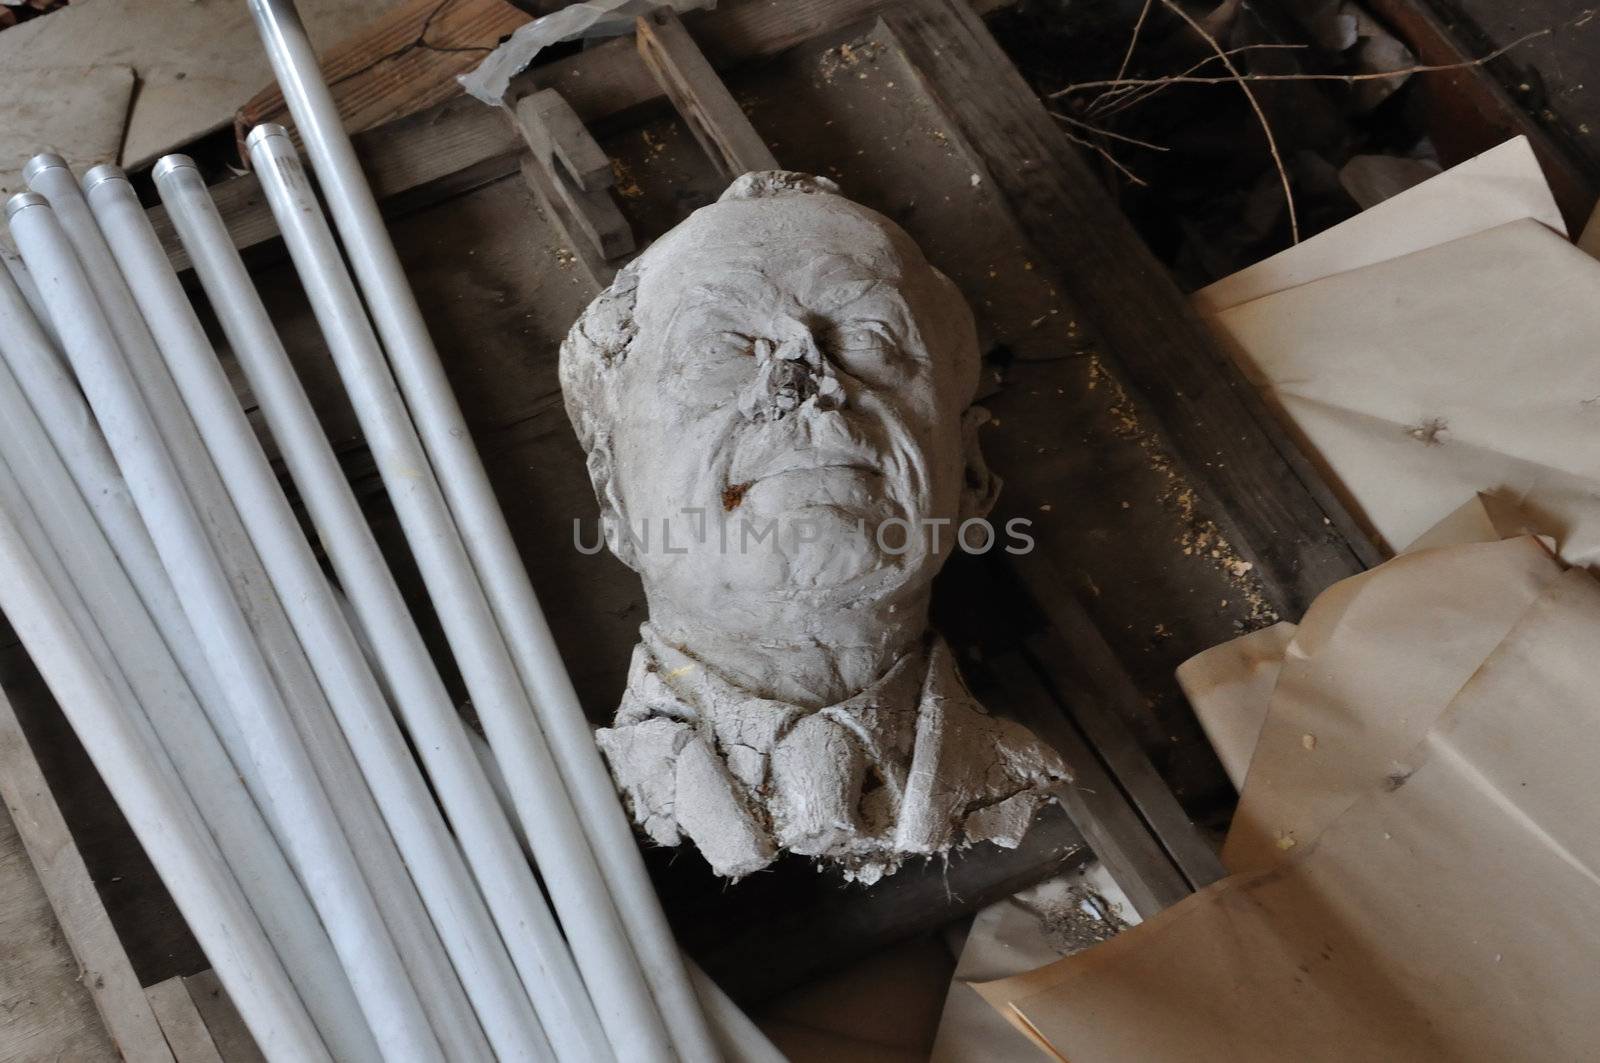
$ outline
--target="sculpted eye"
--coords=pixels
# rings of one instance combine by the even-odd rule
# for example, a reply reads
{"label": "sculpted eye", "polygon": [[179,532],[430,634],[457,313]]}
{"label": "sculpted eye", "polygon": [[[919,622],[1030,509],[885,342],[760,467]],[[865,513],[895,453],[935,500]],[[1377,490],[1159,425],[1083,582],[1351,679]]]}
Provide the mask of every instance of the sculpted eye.
{"label": "sculpted eye", "polygon": [[719,360],[732,357],[750,357],[754,355],[754,338],[736,332],[720,332],[707,337],[701,345],[704,354],[711,359]]}
{"label": "sculpted eye", "polygon": [[834,329],[828,339],[828,346],[834,351],[840,353],[879,350],[894,346],[894,341],[884,326],[874,323],[853,323]]}

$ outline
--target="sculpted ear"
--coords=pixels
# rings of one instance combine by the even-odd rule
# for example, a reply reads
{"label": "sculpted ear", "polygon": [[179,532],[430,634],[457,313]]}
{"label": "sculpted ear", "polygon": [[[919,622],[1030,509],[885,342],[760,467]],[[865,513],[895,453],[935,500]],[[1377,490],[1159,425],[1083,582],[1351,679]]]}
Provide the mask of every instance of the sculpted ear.
{"label": "sculpted ear", "polygon": [[965,465],[961,497],[960,521],[987,516],[995,504],[1003,483],[988,467],[982,453],[979,438],[979,428],[991,418],[988,411],[982,407],[972,406],[962,416],[961,430]]}
{"label": "sculpted ear", "polygon": [[600,510],[600,526],[611,552],[630,568],[639,571],[634,537],[628,532],[625,513],[616,487],[610,434],[597,434],[587,456],[587,468]]}

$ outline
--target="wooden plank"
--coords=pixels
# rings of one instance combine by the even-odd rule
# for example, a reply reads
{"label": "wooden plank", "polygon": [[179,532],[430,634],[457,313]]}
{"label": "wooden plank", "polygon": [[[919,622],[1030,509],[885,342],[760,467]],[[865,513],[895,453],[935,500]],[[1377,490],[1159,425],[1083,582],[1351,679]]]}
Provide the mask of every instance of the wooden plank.
{"label": "wooden plank", "polygon": [[116,1053],[91,998],[80,979],[79,965],[61,934],[59,925],[10,815],[0,805],[0,943],[0,1052],[0,1059],[107,1059]]}
{"label": "wooden plank", "polygon": [[222,1063],[222,1057],[191,997],[184,978],[175,976],[147,989],[146,994],[177,1063]]}
{"label": "wooden plank", "polygon": [[[630,226],[611,197],[610,188],[616,182],[607,157],[557,91],[549,88],[519,101],[514,110],[517,124],[533,155],[524,164],[524,174],[546,210],[564,229],[575,251],[604,263],[631,253],[636,247]],[[598,277],[606,271],[591,268],[592,275]]]}
{"label": "wooden plank", "polygon": [[542,162],[558,161],[579,190],[590,191],[614,185],[610,161],[568,103],[553,89],[545,89],[519,100],[514,108],[521,132],[535,155]]}
{"label": "wooden plank", "polygon": [[1073,781],[1058,788],[1058,799],[1091,850],[1100,859],[1142,918],[1148,918],[1191,894],[1191,887],[1128,801],[1073,723],[1068,720],[1023,656],[1015,654],[992,663],[1000,682],[1007,712],[1024,723],[1059,752],[1073,773]]}
{"label": "wooden plank", "polygon": [[951,124],[953,136],[973,155],[974,172],[999,190],[1066,292],[1072,293],[1107,359],[1127,387],[1141,414],[1173,445],[1206,513],[1262,576],[1273,606],[1283,615],[1300,615],[1320,590],[1379,561],[1381,556],[1218,345],[1192,308],[970,9],[952,0],[908,0],[885,12],[887,29]]}
{"label": "wooden plank", "polygon": [[112,1040],[126,1058],[143,1061],[169,1061],[173,1060],[154,1014],[26,738],[8,696],[0,690],[0,792],[81,971],[80,980],[89,993]]}
{"label": "wooden plank", "polygon": [[1024,593],[1038,605],[1051,626],[1025,639],[1025,653],[1044,678],[1059,705],[1070,716],[1109,775],[1192,890],[1203,888],[1227,874],[1216,852],[1178,802],[1124,722],[1145,712],[1145,698],[1087,611],[1068,588],[1068,584],[1045,555],[1037,551],[1006,557],[1005,563],[1020,579]]}
{"label": "wooden plank", "polygon": [[617,267],[608,262],[594,239],[585,233],[580,220],[566,201],[548,169],[529,156],[521,165],[523,179],[534,196],[540,210],[561,235],[566,248],[583,268],[592,284],[601,289],[609,285],[616,275]]}
{"label": "wooden plank", "polygon": [[228,1063],[265,1063],[265,1059],[214,972],[209,969],[183,979],[193,1005],[201,1017],[220,1057]]}
{"label": "wooden plank", "polygon": [[[357,132],[417,112],[461,94],[455,77],[474,68],[502,39],[530,20],[531,16],[505,0],[409,0],[323,53],[320,65],[348,132]],[[235,131],[241,157],[246,157],[245,138],[256,125],[269,122],[294,127],[280,89],[273,82],[245,103],[235,115]]]}
{"label": "wooden plank", "polygon": [[727,89],[671,8],[656,11],[636,19],[636,37],[639,53],[687,125],[724,177],[731,180],[747,172],[778,169],[776,158]]}

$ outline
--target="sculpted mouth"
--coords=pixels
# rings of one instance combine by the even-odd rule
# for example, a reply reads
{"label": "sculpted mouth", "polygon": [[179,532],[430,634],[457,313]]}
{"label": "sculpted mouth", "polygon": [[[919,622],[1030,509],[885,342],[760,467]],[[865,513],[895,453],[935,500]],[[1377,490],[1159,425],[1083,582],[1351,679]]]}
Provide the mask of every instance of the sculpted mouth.
{"label": "sculpted mouth", "polygon": [[880,464],[862,456],[822,455],[813,452],[787,455],[770,463],[754,473],[731,478],[721,495],[722,506],[725,511],[731,511],[741,504],[747,492],[756,484],[781,477],[806,474],[851,473],[882,478],[884,474]]}

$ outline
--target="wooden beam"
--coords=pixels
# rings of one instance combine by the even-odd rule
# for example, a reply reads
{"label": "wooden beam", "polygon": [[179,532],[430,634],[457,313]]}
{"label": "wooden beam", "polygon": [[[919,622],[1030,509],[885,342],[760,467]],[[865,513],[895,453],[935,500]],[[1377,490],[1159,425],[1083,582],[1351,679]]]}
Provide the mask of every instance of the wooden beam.
{"label": "wooden beam", "polygon": [[1156,259],[970,8],[955,0],[905,0],[884,13],[888,36],[907,58],[929,96],[949,121],[951,139],[970,155],[975,172],[997,189],[1069,297],[1141,413],[1169,440],[1201,500],[1201,509],[1255,566],[1273,606],[1283,615],[1299,616],[1322,589],[1381,560],[1380,554],[1216,342],[1163,265]]}
{"label": "wooden beam", "polygon": [[611,271],[605,264],[632,252],[636,247],[631,228],[611,196],[610,189],[616,180],[607,157],[556,89],[546,89],[520,100],[514,110],[516,124],[531,150],[531,157],[522,162],[524,175],[545,213],[555,222],[597,281]]}
{"label": "wooden beam", "polygon": [[1034,601],[1049,622],[1049,627],[1024,639],[1024,653],[1045,681],[1061,710],[1075,724],[1106,773],[1191,890],[1201,889],[1226,875],[1217,852],[1192,821],[1147,756],[1125,721],[1147,713],[1145,698],[1086,609],[1071,592],[1069,584],[1044,554],[1037,552],[1006,556],[1004,564],[1017,578],[1021,591]]}
{"label": "wooden beam", "polygon": [[776,158],[730,93],[671,8],[658,10],[636,19],[636,37],[639,53],[672,103],[724,178],[731,180],[747,172],[778,169]]}
{"label": "wooden beam", "polygon": [[24,733],[8,696],[0,689],[0,792],[52,907],[63,934],[81,969],[81,982],[88,991],[114,1044],[126,1059],[160,1063],[173,1060],[157,1018],[141,986]]}

